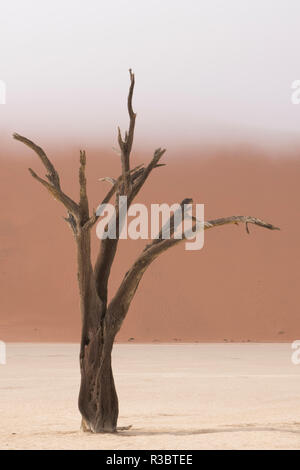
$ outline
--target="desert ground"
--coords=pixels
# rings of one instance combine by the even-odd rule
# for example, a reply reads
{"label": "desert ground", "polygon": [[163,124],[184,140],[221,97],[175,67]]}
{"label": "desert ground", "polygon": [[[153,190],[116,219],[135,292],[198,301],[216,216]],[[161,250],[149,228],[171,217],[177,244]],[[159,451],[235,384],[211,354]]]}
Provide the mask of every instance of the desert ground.
{"label": "desert ground", "polygon": [[113,353],[113,364],[120,403],[119,427],[133,425],[130,430],[111,435],[96,435],[79,431],[80,417],[77,408],[77,396],[79,384],[78,351],[80,347],[76,344],[7,343],[7,365],[0,365],[0,410],[1,416],[0,449],[300,449],[300,410],[299,401],[300,379],[300,367],[291,362],[291,344],[233,344],[116,344]]}

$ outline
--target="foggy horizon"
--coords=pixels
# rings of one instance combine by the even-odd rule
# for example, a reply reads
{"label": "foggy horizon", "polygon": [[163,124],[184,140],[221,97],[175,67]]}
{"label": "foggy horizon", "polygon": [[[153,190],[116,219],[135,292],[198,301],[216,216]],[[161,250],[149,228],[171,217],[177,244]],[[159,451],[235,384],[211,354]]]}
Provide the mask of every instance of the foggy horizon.
{"label": "foggy horizon", "polygon": [[223,1],[200,2],[192,0],[183,3],[179,1],[149,2],[114,0],[108,3],[91,0],[87,2],[64,0],[41,4],[35,0],[12,0],[1,5],[0,32],[1,44],[6,44],[6,50],[2,48],[0,77],[6,84],[6,104],[0,106],[1,134],[4,144],[11,143],[11,133],[17,132],[41,143],[51,141],[65,142],[84,147],[88,145],[110,147],[116,145],[116,131],[118,124],[124,131],[128,122],[126,104],[129,82],[128,68],[132,68],[136,76],[134,108],[137,113],[135,146],[166,147],[172,151],[179,144],[197,145],[207,141],[222,140],[226,141],[293,142],[300,140],[300,107],[291,103],[291,83],[300,78],[295,57],[295,49],[299,36],[298,20],[300,12],[300,4],[296,1]]}

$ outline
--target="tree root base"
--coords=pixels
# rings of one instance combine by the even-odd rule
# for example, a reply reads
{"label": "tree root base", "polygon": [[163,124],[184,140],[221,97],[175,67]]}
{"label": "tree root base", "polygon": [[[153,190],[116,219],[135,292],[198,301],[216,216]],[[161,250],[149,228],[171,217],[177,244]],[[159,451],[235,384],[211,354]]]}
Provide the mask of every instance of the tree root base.
{"label": "tree root base", "polygon": [[[126,431],[132,428],[132,425],[127,425],[129,426],[125,426],[117,427],[116,430],[112,431],[106,431],[104,430],[101,432],[98,433],[104,433],[113,434],[119,432]],[[82,432],[95,434],[91,429],[90,427],[82,417],[81,426],[80,428]]]}

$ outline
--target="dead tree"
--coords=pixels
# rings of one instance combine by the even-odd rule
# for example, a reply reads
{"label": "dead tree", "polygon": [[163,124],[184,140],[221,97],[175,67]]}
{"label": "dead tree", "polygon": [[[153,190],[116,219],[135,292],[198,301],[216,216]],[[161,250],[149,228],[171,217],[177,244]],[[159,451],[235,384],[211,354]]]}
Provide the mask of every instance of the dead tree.
{"label": "dead tree", "polygon": [[[98,256],[93,266],[91,258],[91,230],[99,218],[95,210],[91,215],[87,195],[85,169],[86,165],[86,151],[80,151],[79,183],[80,189],[79,202],[76,202],[63,191],[58,173],[42,148],[23,136],[14,133],[14,138],[31,148],[37,155],[46,169],[46,178],[41,178],[29,167],[30,174],[49,191],[55,199],[64,205],[67,211],[66,220],[70,226],[75,239],[77,248],[78,278],[81,309],[82,327],[80,359],[81,383],[78,402],[82,420],[82,429],[96,433],[103,432],[116,432],[118,415],[118,399],[115,387],[111,364],[111,356],[114,340],[124,320],[143,274],[152,262],[165,251],[181,242],[184,238],[174,238],[174,230],[171,230],[171,237],[167,239],[159,237],[146,246],[124,277],[112,300],[108,303],[108,281],[117,250],[119,238],[117,229],[117,238],[101,239]],[[134,74],[130,71],[130,85],[127,105],[129,116],[129,127],[123,138],[118,128],[118,142],[120,150],[122,173],[117,179],[105,178],[113,184],[101,203],[105,204],[114,199],[116,214],[118,214],[118,201],[120,196],[127,196],[128,208],[154,169],[164,165],[160,163],[166,149],[156,149],[149,165],[131,168],[130,159],[134,135],[136,116],[132,106],[132,101],[135,81]],[[253,224],[273,230],[277,227],[256,218],[247,216],[233,216],[204,222],[204,230],[227,224],[245,223],[248,231],[248,224]]]}

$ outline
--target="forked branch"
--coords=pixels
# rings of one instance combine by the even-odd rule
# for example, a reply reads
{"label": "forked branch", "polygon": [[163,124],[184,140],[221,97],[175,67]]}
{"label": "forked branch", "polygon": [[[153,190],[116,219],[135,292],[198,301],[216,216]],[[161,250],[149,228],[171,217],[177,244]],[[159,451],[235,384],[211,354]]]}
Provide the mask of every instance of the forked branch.
{"label": "forked branch", "polygon": [[29,167],[30,174],[45,187],[51,193],[54,198],[60,202],[66,207],[67,211],[71,212],[75,217],[79,217],[79,205],[63,192],[60,185],[60,181],[58,173],[42,148],[38,146],[34,143],[28,139],[16,133],[13,134],[13,138],[23,143],[35,151],[38,156],[48,172],[45,177],[49,180],[49,182],[40,177]]}
{"label": "forked branch", "polygon": [[[113,239],[108,238],[101,240],[100,248],[95,265],[95,277],[99,296],[103,299],[107,300],[108,281],[111,269],[117,250],[119,238],[119,227],[118,222],[119,208],[116,204],[116,214],[117,228],[117,237]],[[143,168],[137,167],[131,172],[129,170],[131,189],[127,195],[127,206],[128,208],[144,184],[153,169],[162,166],[159,162],[166,150],[157,149],[154,153],[154,155],[147,167]],[[107,203],[111,196],[118,190],[120,182],[124,180],[122,174],[116,181],[102,204]],[[94,214],[87,223],[91,227],[99,218],[99,213],[94,213]]]}
{"label": "forked branch", "polygon": [[23,136],[20,135],[14,132],[13,136],[15,139],[23,143],[33,150],[38,156],[48,172],[50,173],[46,174],[46,176],[52,185],[59,189],[60,187],[60,181],[59,176],[53,165],[42,148],[38,146],[33,142]]}

